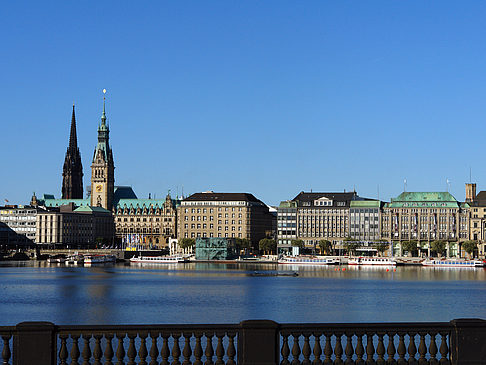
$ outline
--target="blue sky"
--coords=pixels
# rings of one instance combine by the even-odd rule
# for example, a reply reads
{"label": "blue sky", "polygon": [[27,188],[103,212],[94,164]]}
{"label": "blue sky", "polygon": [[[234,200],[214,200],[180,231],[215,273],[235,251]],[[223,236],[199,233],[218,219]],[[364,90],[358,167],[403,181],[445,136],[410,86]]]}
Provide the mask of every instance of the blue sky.
{"label": "blue sky", "polygon": [[84,166],[85,186],[89,184],[91,159],[96,142],[96,129],[101,115],[103,87],[107,89],[107,110],[116,167],[116,185],[132,185],[140,198],[152,193],[161,198],[170,189],[175,194],[203,191],[250,192],[271,205],[294,197],[300,190],[329,191],[357,190],[361,196],[378,197],[386,201],[402,192],[405,177],[409,191],[446,191],[446,179],[451,180],[451,191],[457,199],[464,200],[464,183],[469,181],[470,167],[479,191],[486,188],[483,142],[486,131],[486,25],[486,3],[478,1],[459,2],[455,1],[225,1],[109,1],[3,2],[0,6],[0,114],[2,158],[0,198],[21,204],[29,201],[32,192],[60,195],[62,166],[68,142],[72,102],[76,103],[78,139]]}

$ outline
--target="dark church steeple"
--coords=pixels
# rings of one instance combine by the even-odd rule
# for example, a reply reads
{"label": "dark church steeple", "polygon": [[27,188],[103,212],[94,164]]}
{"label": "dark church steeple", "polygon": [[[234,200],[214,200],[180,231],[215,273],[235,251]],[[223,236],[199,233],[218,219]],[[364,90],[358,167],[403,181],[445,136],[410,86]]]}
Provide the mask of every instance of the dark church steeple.
{"label": "dark church steeple", "polygon": [[73,103],[72,117],[69,144],[66,154],[63,170],[62,199],[83,199],[83,177],[81,156],[77,144],[76,122],[75,115],[75,107]]}

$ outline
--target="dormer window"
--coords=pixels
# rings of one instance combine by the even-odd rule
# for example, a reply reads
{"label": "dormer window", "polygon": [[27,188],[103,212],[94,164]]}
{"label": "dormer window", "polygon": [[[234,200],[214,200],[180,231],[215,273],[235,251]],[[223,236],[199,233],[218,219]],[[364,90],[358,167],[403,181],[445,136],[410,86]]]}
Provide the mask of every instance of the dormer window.
{"label": "dormer window", "polygon": [[325,197],[322,197],[314,201],[314,206],[331,206],[333,205],[333,201],[332,200]]}

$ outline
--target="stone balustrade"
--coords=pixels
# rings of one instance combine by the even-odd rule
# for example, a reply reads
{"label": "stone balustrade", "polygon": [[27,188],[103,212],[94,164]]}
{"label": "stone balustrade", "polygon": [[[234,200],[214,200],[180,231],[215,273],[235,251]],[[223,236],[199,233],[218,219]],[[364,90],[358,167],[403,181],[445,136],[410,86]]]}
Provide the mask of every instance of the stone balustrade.
{"label": "stone balustrade", "polygon": [[359,365],[449,364],[453,365],[486,364],[486,321],[477,319],[461,319],[446,322],[331,324],[281,324],[265,320],[244,321],[238,324],[205,325],[106,325],[58,326],[48,322],[24,322],[14,326],[0,327],[3,346],[1,354],[4,365],[91,365],[123,365],[319,365],[332,364]]}

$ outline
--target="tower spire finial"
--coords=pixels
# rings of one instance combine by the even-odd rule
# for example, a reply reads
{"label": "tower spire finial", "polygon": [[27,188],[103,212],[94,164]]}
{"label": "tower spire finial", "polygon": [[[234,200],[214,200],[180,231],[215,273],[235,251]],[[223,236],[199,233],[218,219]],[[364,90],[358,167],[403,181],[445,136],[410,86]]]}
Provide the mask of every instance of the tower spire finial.
{"label": "tower spire finial", "polygon": [[106,119],[105,108],[105,103],[106,97],[105,99],[106,89],[103,89],[103,110],[101,120],[102,118],[102,124],[105,124]]}
{"label": "tower spire finial", "polygon": [[71,123],[70,137],[69,142],[69,149],[76,150],[77,148],[77,138],[76,127],[75,110],[75,106],[73,102],[72,118]]}

